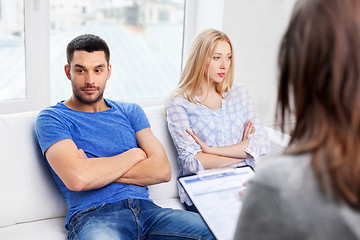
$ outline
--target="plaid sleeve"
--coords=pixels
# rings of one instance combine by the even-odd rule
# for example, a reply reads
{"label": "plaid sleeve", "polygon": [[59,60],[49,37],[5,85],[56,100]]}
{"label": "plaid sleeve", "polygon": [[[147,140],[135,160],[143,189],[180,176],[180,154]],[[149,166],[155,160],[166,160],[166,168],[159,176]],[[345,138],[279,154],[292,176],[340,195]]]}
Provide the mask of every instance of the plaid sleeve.
{"label": "plaid sleeve", "polygon": [[187,129],[191,129],[188,112],[187,110],[189,106],[184,106],[186,100],[179,97],[174,97],[171,101],[166,107],[167,115],[168,128],[171,136],[178,152],[178,162],[180,170],[180,175],[185,175],[192,174],[204,169],[201,163],[195,156],[198,152],[202,152],[200,147],[189,134],[184,131]]}
{"label": "plaid sleeve", "polygon": [[253,156],[254,159],[256,159],[262,155],[269,153],[270,149],[270,144],[267,133],[263,124],[256,112],[254,104],[252,99],[248,91],[244,86],[240,90],[241,92],[244,104],[243,106],[244,110],[244,114],[248,120],[250,120],[254,123],[256,132],[252,135],[250,137],[250,142],[248,147],[245,151],[249,154]]}

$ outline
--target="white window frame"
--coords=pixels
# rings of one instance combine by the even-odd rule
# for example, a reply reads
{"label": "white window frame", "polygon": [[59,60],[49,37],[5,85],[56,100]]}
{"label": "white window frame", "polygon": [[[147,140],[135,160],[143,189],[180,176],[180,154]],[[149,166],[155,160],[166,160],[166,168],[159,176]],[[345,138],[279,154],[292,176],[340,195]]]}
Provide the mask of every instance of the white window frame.
{"label": "white window frame", "polygon": [[28,111],[39,110],[49,105],[50,101],[50,80],[49,45],[49,29],[48,25],[49,21],[49,4],[48,0],[24,0],[25,42],[25,67],[26,89],[26,99],[21,99],[2,101],[0,103],[0,113],[12,113]]}
{"label": "white window frame", "polygon": [[[184,23],[183,44],[182,54],[181,69],[185,66],[188,54],[192,43],[194,39],[198,33],[205,29],[212,28],[222,31],[223,29],[223,18],[224,0],[186,0],[185,3]],[[162,98],[156,99],[145,99],[136,101],[139,105],[143,107],[160,105],[164,105],[166,99]]]}
{"label": "white window frame", "polygon": [[[25,73],[26,83],[26,99],[1,101],[0,104],[0,113],[12,113],[28,111],[38,111],[50,105],[50,31],[49,0],[24,0],[25,22],[25,64],[26,69]],[[200,31],[206,28],[215,28],[222,31],[223,25],[223,18],[224,0],[186,0],[185,7],[182,65],[184,65],[186,60],[189,49],[194,38]],[[144,107],[148,106],[163,105],[165,99],[144,99],[137,102]]]}
{"label": "white window frame", "polygon": [[227,0],[186,0],[185,6],[184,35],[183,44],[182,65],[182,69],[186,62],[187,57],[192,43],[197,34],[204,30],[209,28],[213,28],[221,31],[223,30],[224,8],[224,2]]}

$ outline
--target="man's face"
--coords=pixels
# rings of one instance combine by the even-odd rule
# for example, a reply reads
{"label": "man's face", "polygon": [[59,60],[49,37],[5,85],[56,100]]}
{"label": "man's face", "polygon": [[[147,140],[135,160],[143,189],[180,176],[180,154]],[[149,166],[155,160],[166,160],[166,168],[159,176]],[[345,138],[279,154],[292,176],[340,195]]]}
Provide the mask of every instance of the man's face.
{"label": "man's face", "polygon": [[103,51],[99,51],[89,52],[76,50],[74,53],[73,58],[69,65],[65,65],[65,71],[67,76],[72,83],[73,95],[80,103],[91,104],[95,103],[103,99],[103,94],[105,89],[106,83],[110,76],[111,72],[111,64],[108,65]]}

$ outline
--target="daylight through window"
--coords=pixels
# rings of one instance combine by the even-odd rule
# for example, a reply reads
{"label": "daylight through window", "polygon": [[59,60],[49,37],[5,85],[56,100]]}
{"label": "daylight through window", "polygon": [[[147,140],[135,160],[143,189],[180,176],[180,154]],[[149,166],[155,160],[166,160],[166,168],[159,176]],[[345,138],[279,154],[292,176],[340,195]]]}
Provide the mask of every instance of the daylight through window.
{"label": "daylight through window", "polygon": [[79,34],[90,33],[101,36],[108,44],[111,51],[112,76],[108,82],[105,97],[118,100],[136,101],[140,99],[148,99],[163,98],[167,96],[171,90],[175,88],[180,76],[184,18],[184,10],[185,0],[54,0],[50,0],[50,19],[51,33],[50,37],[51,71],[51,99],[52,103],[67,99],[71,94],[71,86],[64,73],[64,66],[66,62],[65,49],[68,42]]}
{"label": "daylight through window", "polygon": [[1,60],[0,69],[1,74],[0,79],[0,101],[22,99],[26,98],[25,62],[24,25],[24,0],[0,0],[0,62]]}

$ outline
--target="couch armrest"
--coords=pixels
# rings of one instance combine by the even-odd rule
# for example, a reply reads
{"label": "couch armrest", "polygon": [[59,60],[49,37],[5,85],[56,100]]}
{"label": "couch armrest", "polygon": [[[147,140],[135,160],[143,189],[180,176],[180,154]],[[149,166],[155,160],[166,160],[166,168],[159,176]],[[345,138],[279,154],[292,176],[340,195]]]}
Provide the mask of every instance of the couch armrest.
{"label": "couch armrest", "polygon": [[279,131],[278,131],[266,126],[266,131],[267,131],[270,143],[270,153],[268,154],[269,156],[276,155],[282,153],[288,144],[290,139],[290,136]]}

